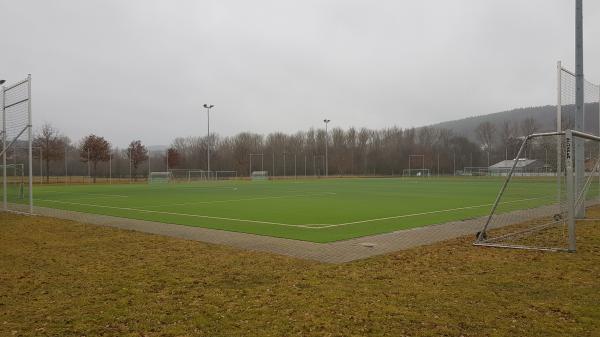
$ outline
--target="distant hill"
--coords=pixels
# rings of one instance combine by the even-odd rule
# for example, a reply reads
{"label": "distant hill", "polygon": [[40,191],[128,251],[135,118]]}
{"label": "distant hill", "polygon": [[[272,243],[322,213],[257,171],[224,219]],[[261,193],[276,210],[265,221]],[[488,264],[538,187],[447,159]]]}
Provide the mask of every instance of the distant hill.
{"label": "distant hill", "polygon": [[[539,127],[539,131],[554,131],[556,127],[556,106],[541,106],[539,107],[520,108],[486,115],[477,116],[430,125],[430,127],[451,129],[457,134],[465,136],[473,141],[477,141],[475,130],[480,123],[488,121],[495,125],[498,131],[499,131],[504,121],[509,121],[515,125],[520,125],[522,121],[530,117],[535,119]],[[599,115],[598,104],[586,104],[585,109],[585,131],[594,134],[598,134],[599,127],[598,122]],[[574,110],[573,106],[563,107],[563,116],[572,115]]]}

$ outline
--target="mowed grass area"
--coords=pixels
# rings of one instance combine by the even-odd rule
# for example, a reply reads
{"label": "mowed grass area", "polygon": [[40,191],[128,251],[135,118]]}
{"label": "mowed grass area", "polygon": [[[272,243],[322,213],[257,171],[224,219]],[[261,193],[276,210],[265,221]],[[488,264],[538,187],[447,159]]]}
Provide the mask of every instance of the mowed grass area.
{"label": "mowed grass area", "polygon": [[[581,222],[578,227],[578,252],[574,254],[505,250],[471,246],[472,237],[450,241],[341,265],[330,265],[135,232],[56,219],[0,213],[0,336],[204,336],[208,337],[231,336],[448,336],[593,337],[600,334],[600,222]],[[592,217],[600,217],[597,209],[588,213]]]}
{"label": "mowed grass area", "polygon": [[[316,242],[329,242],[487,215],[504,178],[500,177],[471,177],[467,178],[381,178],[281,180],[259,182],[245,181],[221,181],[171,184],[67,185],[37,186],[34,191],[35,205],[91,213],[257,234]],[[532,178],[516,178],[503,202],[503,211],[528,208],[556,202],[556,186],[554,178],[536,177]]]}

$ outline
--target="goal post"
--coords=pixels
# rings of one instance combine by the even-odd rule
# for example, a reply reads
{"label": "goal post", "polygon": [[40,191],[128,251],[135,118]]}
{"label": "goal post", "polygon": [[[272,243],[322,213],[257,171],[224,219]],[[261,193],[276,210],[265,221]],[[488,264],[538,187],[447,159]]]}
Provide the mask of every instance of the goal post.
{"label": "goal post", "polygon": [[268,180],[269,178],[269,176],[268,171],[253,171],[251,174],[251,180],[254,181],[261,181]]}
{"label": "goal post", "polygon": [[154,184],[167,183],[171,181],[171,173],[167,171],[165,172],[150,172],[149,176],[148,177],[148,183],[150,184]]}
{"label": "goal post", "polygon": [[0,168],[3,172],[6,171],[5,179],[2,180],[6,182],[6,190],[7,198],[8,202],[15,202],[22,201],[25,197],[25,185],[27,181],[25,173],[26,169],[24,164],[8,164],[6,165],[0,165]]}
{"label": "goal post", "polygon": [[429,169],[403,169],[403,176],[414,177],[428,177],[431,175]]}
{"label": "goal post", "polygon": [[254,169],[253,164],[253,159],[254,161],[254,162],[259,161],[260,161],[260,171],[264,171],[264,154],[262,153],[250,153],[249,156],[249,175],[251,176]]}
{"label": "goal post", "polygon": [[[508,248],[574,252],[576,248],[576,232],[577,208],[599,204],[597,185],[598,175],[600,168],[600,156],[589,158],[585,165],[589,167],[581,189],[577,188],[577,176],[575,170],[575,140],[596,145],[600,144],[600,137],[574,130],[533,134],[525,137],[513,162],[512,168],[507,174],[488,215],[476,237],[475,245]],[[546,174],[519,172],[518,164],[525,156],[525,152],[530,160],[544,161],[549,169]],[[560,143],[560,154],[553,156],[548,155],[555,152],[547,150],[553,148],[556,143]]]}
{"label": "goal post", "polygon": [[[32,145],[33,135],[32,130],[31,95],[31,74],[25,79],[8,86],[2,86],[0,91],[1,101],[1,128],[0,133],[2,144],[0,155],[2,159],[1,165],[2,183],[2,210],[33,214],[33,188]],[[16,178],[21,181],[19,198],[13,198],[14,194],[9,191]],[[22,154],[16,148],[27,148],[26,153]],[[13,166],[9,166],[10,159]]]}
{"label": "goal post", "polygon": [[226,180],[237,179],[238,175],[237,171],[233,170],[225,170],[209,171],[201,169],[169,169],[170,180],[174,182],[192,182],[214,180]]}
{"label": "goal post", "polygon": [[[408,169],[403,169],[403,176],[422,177],[430,177],[430,170],[425,168],[425,155],[421,154],[408,154]],[[412,162],[416,162],[416,164]]]}

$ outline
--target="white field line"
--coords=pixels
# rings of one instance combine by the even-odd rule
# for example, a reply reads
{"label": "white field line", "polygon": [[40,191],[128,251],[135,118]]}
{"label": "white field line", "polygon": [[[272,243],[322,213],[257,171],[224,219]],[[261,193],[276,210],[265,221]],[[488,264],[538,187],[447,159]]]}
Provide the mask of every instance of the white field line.
{"label": "white field line", "polygon": [[[241,222],[265,224],[291,227],[295,227],[313,229],[323,229],[370,222],[393,219],[403,218],[447,212],[492,206],[493,203],[439,210],[387,217],[377,218],[351,222],[336,224],[290,224],[256,220],[252,220],[231,218],[211,216],[173,212],[152,210],[125,207],[121,207],[101,205],[61,201],[42,199],[36,199],[38,200],[47,202],[82,206],[122,210],[146,213],[161,214],[179,216],[230,221]],[[537,198],[531,198],[515,200],[502,203],[504,204],[520,202],[532,200],[543,199],[543,197],[539,197]]]}
{"label": "white field line", "polygon": [[[448,212],[477,208],[493,206],[493,203],[484,204],[471,206],[462,207],[440,210],[431,211],[409,214],[394,216],[370,219],[350,222],[337,224],[307,224],[307,226],[320,226],[318,227],[310,227],[313,228],[320,228],[318,229],[335,227],[371,222],[385,220],[411,217],[423,215],[427,215]],[[502,204],[506,204],[527,201],[532,200],[543,199],[543,197],[536,198],[532,198],[522,199],[500,203]]]}
{"label": "white field line", "polygon": [[123,198],[127,198],[130,196],[124,195],[106,194],[86,193],[73,192],[57,191],[51,190],[49,191],[40,191],[40,193],[48,193],[63,194],[67,194],[84,195],[98,197],[114,197]]}
{"label": "white field line", "polygon": [[315,192],[313,193],[280,196],[260,197],[245,198],[235,199],[219,200],[211,201],[205,201],[191,202],[171,204],[156,205],[148,206],[151,208],[156,208],[176,206],[180,206],[202,204],[206,204],[223,203],[245,201],[261,200],[270,199],[279,199],[286,198],[303,197],[307,197],[325,195],[337,195],[333,192]]}
{"label": "white field line", "polygon": [[170,215],[189,217],[222,220],[241,222],[255,223],[276,225],[292,227],[313,228],[305,225],[300,225],[280,223],[264,221],[231,218],[211,216],[191,214],[162,211],[142,209],[137,208],[121,207],[90,204],[71,202],[61,201],[42,199],[36,199],[38,200],[47,202],[65,204],[82,206],[102,208],[121,210],[131,211],[145,213],[161,214]]}

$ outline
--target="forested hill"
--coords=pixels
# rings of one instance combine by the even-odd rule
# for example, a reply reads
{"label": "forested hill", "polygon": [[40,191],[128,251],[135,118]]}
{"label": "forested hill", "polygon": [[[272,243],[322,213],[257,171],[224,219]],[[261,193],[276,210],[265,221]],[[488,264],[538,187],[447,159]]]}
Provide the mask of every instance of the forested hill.
{"label": "forested hill", "polygon": [[[523,121],[529,118],[533,118],[536,122],[539,131],[553,131],[556,126],[556,106],[543,106],[539,107],[522,108],[490,114],[439,123],[429,126],[440,129],[444,128],[453,130],[457,134],[463,135],[471,140],[477,142],[476,128],[483,122],[491,122],[499,131],[505,121],[509,121],[513,127],[519,128]],[[586,111],[585,130],[594,134],[598,134],[598,104],[586,104],[585,111]],[[563,108],[563,121],[566,121],[566,117],[572,114],[574,109],[571,105]]]}

